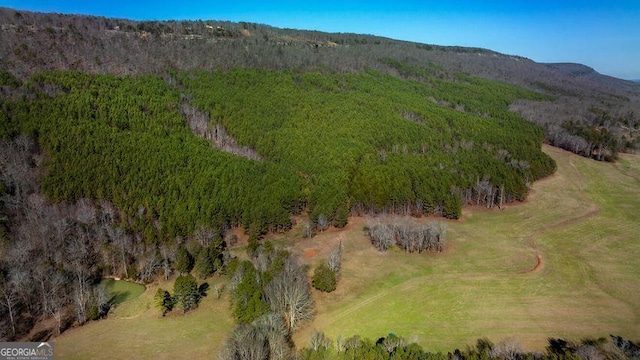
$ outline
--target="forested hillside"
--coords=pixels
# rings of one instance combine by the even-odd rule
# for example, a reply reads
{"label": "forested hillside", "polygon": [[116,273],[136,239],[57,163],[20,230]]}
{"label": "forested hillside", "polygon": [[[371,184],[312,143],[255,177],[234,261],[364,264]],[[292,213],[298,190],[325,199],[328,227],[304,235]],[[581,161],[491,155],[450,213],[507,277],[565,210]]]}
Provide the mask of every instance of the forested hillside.
{"label": "forested hillside", "polygon": [[451,80],[459,73],[505,82],[555,96],[552,100],[520,100],[511,107],[526,119],[543,127],[546,142],[585,156],[603,160],[613,160],[618,152],[636,151],[640,145],[640,84],[598,74],[595,70],[579,64],[541,64],[522,57],[497,53],[486,49],[440,46],[412,43],[368,35],[327,33],[276,28],[260,24],[217,21],[136,21],[95,17],[32,13],[0,8],[0,44],[0,70],[6,69],[23,80],[33,73],[44,69],[57,70],[79,70],[92,73],[135,74],[163,74],[172,69],[190,70],[194,69],[223,70],[239,68],[326,70],[347,73],[373,69],[396,76],[414,76],[394,66],[398,62],[429,71],[434,76]]}
{"label": "forested hillside", "polygon": [[252,160],[219,151],[192,133],[180,111],[180,94],[159,77],[147,76],[118,78],[108,75],[95,76],[78,73],[43,73],[30,78],[30,86],[50,92],[6,104],[4,134],[26,133],[35,136],[47,157],[42,166],[47,170],[40,188],[53,201],[75,201],[82,198],[113,201],[131,221],[130,228],[142,231],[150,242],[191,233],[203,224],[219,228],[241,224],[254,235],[290,228],[289,214],[308,209],[315,223],[321,215],[337,226],[345,225],[349,213],[384,212],[420,215],[435,214],[457,219],[462,204],[482,204],[488,207],[525,198],[529,183],[555,171],[553,161],[540,151],[541,130],[507,111],[507,105],[517,98],[540,98],[540,95],[484,80],[462,77],[453,83],[435,79],[429,84],[402,80],[375,72],[348,75],[249,70],[237,70],[226,72],[177,74],[184,89],[193,96],[191,104],[211,115],[209,127],[220,125],[240,143],[252,148],[264,159]]}
{"label": "forested hillside", "polygon": [[[49,313],[58,318],[57,332],[66,326],[60,311],[73,304],[77,324],[106,315],[108,304],[95,286],[102,275],[116,275],[146,281],[184,269],[179,256],[189,256],[205,277],[222,267],[225,231],[239,225],[256,240],[268,231],[285,231],[292,226],[292,214],[308,211],[311,231],[346,225],[348,214],[389,213],[458,217],[464,203],[490,207],[525,198],[530,183],[555,171],[555,163],[541,151],[542,131],[506,109],[517,98],[541,99],[542,95],[495,82],[460,75],[449,82],[431,76],[420,81],[402,79],[374,71],[351,74],[239,69],[223,72],[173,72],[163,77],[151,75],[138,76],[90,75],[78,72],[41,72],[22,82],[7,74],[1,115],[3,208],[6,237],[2,259],[2,287],[10,313],[11,337],[29,332],[31,321]],[[249,156],[221,150],[215,140],[223,137],[253,155]],[[32,284],[49,284],[51,277],[56,277],[55,287],[26,292]],[[60,300],[53,305],[41,298]],[[214,139],[200,136],[216,132]]]}
{"label": "forested hillside", "polygon": [[[604,82],[595,74],[588,87],[565,67],[551,67],[481,49],[428,46],[363,35],[284,30],[258,24],[193,21],[146,22],[62,15],[46,15],[0,9],[0,238],[0,339],[43,339],[70,326],[106,316],[111,306],[99,281],[105,276],[118,276],[143,282],[193,271],[202,279],[225,269],[232,256],[227,247],[237,240],[228,231],[241,226],[254,248],[265,233],[291,230],[296,215],[308,216],[307,234],[347,225],[349,215],[391,213],[416,216],[431,215],[457,219],[464,205],[500,207],[505,203],[525,200],[531,183],[556,171],[555,162],[540,150],[544,140],[571,145],[578,154],[611,161],[619,150],[634,150],[639,122],[633,113],[612,113],[611,108],[633,109],[637,88],[617,81]],[[580,99],[593,119],[570,118],[552,121],[544,112],[543,128],[524,119],[512,109],[530,119],[533,110],[571,104]],[[54,319],[56,328],[34,333],[39,321]],[[521,69],[540,70],[541,76],[521,74]]]}
{"label": "forested hillside", "polygon": [[243,70],[220,73],[195,72],[182,77],[181,82],[194,93],[192,103],[211,114],[212,121],[221,124],[242,143],[248,144],[267,159],[291,167],[303,180],[303,202],[307,204],[314,222],[322,215],[338,226],[345,225],[347,213],[384,212],[420,215],[433,214],[458,218],[461,203],[491,206],[525,198],[528,183],[553,172],[555,164],[538,149],[542,138],[540,130],[507,111],[507,105],[517,98],[544,98],[539,95],[493,82],[465,77],[449,82],[432,77],[428,83],[402,80],[375,72],[350,75]]}
{"label": "forested hillside", "polygon": [[299,199],[300,180],[291,170],[273,162],[256,162],[211,149],[210,145],[192,134],[179,110],[180,99],[177,93],[159,77],[149,76],[120,78],[110,75],[95,76],[73,72],[43,74],[32,77],[33,85],[55,89],[60,92],[52,96],[40,94],[38,99],[25,99],[8,105],[9,133],[20,132],[36,136],[42,151],[48,155],[42,166],[47,170],[41,181],[41,188],[51,201],[75,201],[82,198],[112,201],[131,222],[125,225],[144,233],[148,242],[190,234],[198,227],[204,225],[219,227],[225,224],[255,225],[258,233],[267,230],[267,225],[272,225],[272,230],[289,228],[289,215]]}

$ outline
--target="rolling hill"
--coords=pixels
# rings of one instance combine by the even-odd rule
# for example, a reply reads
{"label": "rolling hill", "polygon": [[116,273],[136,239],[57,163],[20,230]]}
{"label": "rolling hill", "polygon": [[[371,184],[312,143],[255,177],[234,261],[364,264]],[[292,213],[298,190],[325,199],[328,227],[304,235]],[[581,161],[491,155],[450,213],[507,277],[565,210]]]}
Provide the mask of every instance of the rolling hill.
{"label": "rolling hill", "polygon": [[[477,48],[449,47],[413,43],[366,35],[280,29],[261,24],[212,21],[134,21],[96,17],[33,13],[0,8],[0,41],[7,45],[0,49],[0,65],[23,79],[34,72],[46,69],[73,69],[92,73],[131,74],[161,74],[171,69],[187,70],[192,69],[224,70],[240,67],[245,68],[327,70],[343,73],[373,69],[398,76],[398,70],[386,60],[391,59],[426,70],[439,77],[449,78],[459,73],[501,81],[554,96],[554,101],[519,101],[511,107],[526,119],[545,128],[546,142],[589,157],[597,157],[605,151],[614,155],[618,151],[635,151],[638,147],[638,132],[640,108],[640,86],[636,83],[602,75],[587,67],[577,64],[542,64],[520,57]],[[585,134],[607,130],[616,143]],[[571,129],[564,125],[570,121],[580,124],[580,129]],[[609,114],[605,121],[600,121],[595,110]]]}
{"label": "rolling hill", "polygon": [[224,270],[233,257],[227,246],[236,245],[239,233],[244,232],[251,247],[267,234],[305,228],[307,234],[346,226],[351,216],[387,214],[460,218],[464,206],[497,208],[526,199],[534,182],[554,174],[557,162],[541,149],[544,141],[590,158],[614,161],[620,152],[637,150],[639,142],[640,85],[606,76],[580,64],[540,64],[524,58],[482,49],[419,44],[366,35],[280,29],[260,24],[211,21],[136,21],[0,9],[0,170],[0,283],[4,298],[0,338],[43,340],[69,327],[105,316],[109,309],[99,279],[108,275],[146,282],[184,272],[179,263],[205,270],[203,278]]}

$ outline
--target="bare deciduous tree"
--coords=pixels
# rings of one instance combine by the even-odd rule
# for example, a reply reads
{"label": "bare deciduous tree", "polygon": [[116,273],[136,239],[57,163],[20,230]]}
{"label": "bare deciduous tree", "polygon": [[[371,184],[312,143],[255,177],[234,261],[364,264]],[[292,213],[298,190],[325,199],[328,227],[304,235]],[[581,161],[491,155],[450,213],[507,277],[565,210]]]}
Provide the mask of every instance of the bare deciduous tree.
{"label": "bare deciduous tree", "polygon": [[219,357],[222,360],[233,360],[237,359],[250,360],[265,360],[269,359],[270,349],[267,335],[263,333],[260,329],[250,324],[240,324],[234,331],[231,337],[227,342],[223,351]]}
{"label": "bare deciduous tree", "polygon": [[575,354],[582,360],[604,360],[607,358],[602,354],[601,354],[595,346],[591,345],[583,344],[576,349]]}
{"label": "bare deciduous tree", "polygon": [[340,241],[339,245],[331,249],[328,256],[327,261],[327,265],[337,276],[339,273],[341,268],[342,258],[342,252],[343,248],[342,241]]}
{"label": "bare deciduous tree", "polygon": [[317,224],[317,228],[319,231],[323,231],[327,229],[329,225],[329,222],[326,216],[327,215],[321,214],[318,217]]}
{"label": "bare deciduous tree", "polygon": [[291,346],[288,341],[290,334],[290,330],[281,317],[271,312],[260,317],[253,322],[253,326],[257,328],[261,332],[266,335],[268,340],[270,353],[270,359],[285,359],[290,358],[293,352]]}
{"label": "bare deciduous tree", "polygon": [[176,251],[176,247],[168,244],[164,244],[160,246],[160,252],[162,259],[162,263],[161,265],[163,270],[164,280],[168,279],[172,272],[171,262],[175,260]]}
{"label": "bare deciduous tree", "polygon": [[308,220],[304,223],[303,228],[303,236],[306,238],[312,238],[314,234],[315,228],[315,226],[311,220]]}
{"label": "bare deciduous tree", "polygon": [[61,334],[61,323],[63,314],[63,310],[70,300],[66,288],[67,281],[64,276],[64,275],[57,271],[49,273],[50,275],[45,281],[44,289],[43,290],[46,294],[45,308],[47,313],[54,317],[56,324],[56,334]]}
{"label": "bare deciduous tree", "polygon": [[314,302],[310,291],[306,273],[292,258],[288,258],[285,264],[285,269],[281,272],[277,274],[265,288],[265,293],[267,302],[274,313],[283,317],[288,327],[292,330],[296,329],[299,323],[306,320],[310,320],[314,314]]}
{"label": "bare deciduous tree", "polygon": [[212,241],[218,234],[215,230],[207,226],[203,225],[194,232],[194,236],[202,247],[209,247]]}
{"label": "bare deciduous tree", "polygon": [[442,251],[444,244],[444,237],[446,230],[446,225],[441,222],[434,222],[421,224],[406,220],[401,222],[396,220],[383,219],[376,221],[369,221],[365,229],[367,231],[372,243],[378,250],[383,251],[387,249],[395,243],[407,252],[420,252],[428,250]]}
{"label": "bare deciduous tree", "polygon": [[498,343],[494,346],[490,353],[492,358],[500,358],[506,360],[514,360],[518,358],[518,356],[524,353],[524,348],[522,344],[518,340],[514,338],[506,338]]}
{"label": "bare deciduous tree", "polygon": [[85,199],[81,199],[76,203],[75,220],[76,220],[84,224],[94,224],[96,221],[96,211],[95,207],[91,204],[89,200]]}
{"label": "bare deciduous tree", "polygon": [[143,282],[147,282],[151,281],[156,272],[160,269],[162,265],[162,261],[156,252],[152,251],[145,256],[140,263],[140,268],[139,277]]}
{"label": "bare deciduous tree", "polygon": [[90,285],[91,271],[96,259],[94,251],[89,243],[86,234],[79,234],[68,239],[67,251],[66,255],[68,259],[67,264],[68,271],[71,272],[73,280],[73,297],[76,307],[77,319],[81,324],[87,321],[87,308],[90,297],[91,283]]}
{"label": "bare deciduous tree", "polygon": [[1,300],[0,304],[7,310],[9,316],[9,320],[12,332],[12,335],[16,336],[16,308],[18,304],[18,297],[15,285],[10,279],[6,279],[4,275],[0,273],[0,292]]}
{"label": "bare deciduous tree", "polygon": [[308,342],[308,347],[314,351],[318,351],[322,348],[329,348],[332,342],[331,339],[326,336],[323,332],[319,331],[314,331],[310,336]]}
{"label": "bare deciduous tree", "polygon": [[132,239],[130,235],[125,232],[125,230],[119,227],[115,229],[109,226],[110,227],[106,227],[107,232],[113,243],[119,248],[121,257],[121,263],[123,270],[123,276],[127,277],[129,273],[128,268],[127,254],[128,254],[132,245]]}
{"label": "bare deciduous tree", "polygon": [[379,222],[375,222],[369,221],[366,227],[367,232],[374,247],[380,251],[385,251],[393,245],[394,241],[394,232],[392,227],[386,224]]}

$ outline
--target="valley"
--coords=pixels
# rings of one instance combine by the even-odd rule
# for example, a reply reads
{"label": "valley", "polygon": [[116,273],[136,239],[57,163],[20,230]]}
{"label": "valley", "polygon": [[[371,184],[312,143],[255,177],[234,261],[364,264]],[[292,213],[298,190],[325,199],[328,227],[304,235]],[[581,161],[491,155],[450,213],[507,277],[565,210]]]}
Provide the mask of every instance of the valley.
{"label": "valley", "polygon": [[140,20],[35,12],[0,7],[0,341],[54,341],[57,356],[66,359],[154,358],[285,359],[344,359],[513,360],[638,359],[640,327],[640,197],[640,83],[599,74],[590,66],[564,62],[546,63],[482,48],[425,44],[372,35],[280,28],[257,23],[208,20]]}
{"label": "valley", "polygon": [[[535,184],[528,200],[499,210],[476,208],[465,209],[461,220],[447,222],[447,247],[443,253],[407,254],[396,249],[381,253],[373,248],[363,233],[364,218],[352,218],[344,229],[330,229],[311,239],[302,238],[302,229],[296,227],[284,237],[273,235],[269,239],[298,253],[303,261],[314,266],[326,256],[326,250],[341,241],[344,245],[342,277],[334,293],[314,293],[317,306],[317,316],[295,336],[297,347],[304,347],[312,330],[321,330],[334,340],[357,334],[374,339],[392,332],[418,343],[430,351],[447,351],[475,343],[476,338],[486,337],[495,342],[513,336],[530,350],[543,350],[549,337],[583,338],[616,335],[634,337],[639,331],[640,308],[635,300],[640,288],[638,258],[640,246],[635,240],[640,232],[638,217],[640,201],[635,194],[640,176],[640,156],[625,154],[619,164],[594,162],[551,147],[543,148],[559,164],[556,174]],[[155,283],[140,297],[122,305],[107,319],[72,330],[56,339],[56,345],[65,358],[99,357],[109,349],[103,358],[113,358],[133,352],[140,358],[198,357],[218,351],[232,326],[226,293],[220,300],[210,296],[204,299],[202,306],[185,316],[159,318],[150,305]],[[189,347],[170,340],[175,333],[188,334]],[[210,279],[211,284],[228,282],[227,276]],[[534,272],[537,252],[544,264]]]}

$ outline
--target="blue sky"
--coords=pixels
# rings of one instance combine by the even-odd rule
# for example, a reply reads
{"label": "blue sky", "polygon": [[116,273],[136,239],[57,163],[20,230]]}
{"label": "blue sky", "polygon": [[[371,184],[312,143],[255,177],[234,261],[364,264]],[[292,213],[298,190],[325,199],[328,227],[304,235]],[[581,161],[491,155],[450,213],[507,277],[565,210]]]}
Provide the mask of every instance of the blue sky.
{"label": "blue sky", "polygon": [[141,20],[205,19],[255,22],[280,27],[336,32],[366,33],[398,39],[432,44],[482,47],[509,54],[524,56],[539,62],[578,62],[592,67],[601,73],[627,79],[640,79],[640,0],[580,1],[576,0],[500,1],[465,0],[451,1],[340,1],[328,0],[320,2],[309,1],[247,0],[188,1],[144,0],[139,1],[43,0],[0,1],[0,6],[34,11],[85,14]]}

